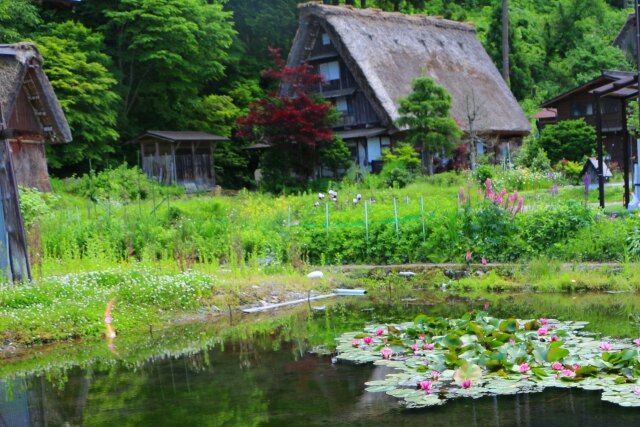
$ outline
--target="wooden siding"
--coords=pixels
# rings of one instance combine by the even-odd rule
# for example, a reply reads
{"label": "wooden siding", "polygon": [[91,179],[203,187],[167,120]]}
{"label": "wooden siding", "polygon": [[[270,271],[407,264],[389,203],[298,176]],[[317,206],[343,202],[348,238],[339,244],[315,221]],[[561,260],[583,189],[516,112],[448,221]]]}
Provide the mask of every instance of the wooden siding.
{"label": "wooden siding", "polygon": [[196,143],[183,143],[173,144],[165,142],[141,144],[142,162],[143,171],[150,179],[154,179],[163,184],[175,184],[198,189],[204,188],[208,189],[215,186],[215,178],[213,174],[213,160],[211,152],[212,144]]}
{"label": "wooden siding", "polygon": [[[586,122],[595,128],[596,127],[595,100],[592,94],[586,92],[582,92],[563,100],[557,104],[557,108],[558,114],[557,119],[558,121],[584,118]],[[602,127],[603,133],[610,132],[621,131],[623,127],[622,106],[622,101],[614,98],[602,98]],[[591,105],[591,114],[587,114],[583,112],[579,114],[573,114],[573,110],[577,110],[576,106],[585,106],[584,112],[588,105]]]}
{"label": "wooden siding", "polygon": [[24,132],[36,134],[42,134],[42,127],[39,120],[35,114],[32,106],[25,89],[23,88],[17,98],[15,106],[8,124],[8,128],[13,129],[20,132]]}

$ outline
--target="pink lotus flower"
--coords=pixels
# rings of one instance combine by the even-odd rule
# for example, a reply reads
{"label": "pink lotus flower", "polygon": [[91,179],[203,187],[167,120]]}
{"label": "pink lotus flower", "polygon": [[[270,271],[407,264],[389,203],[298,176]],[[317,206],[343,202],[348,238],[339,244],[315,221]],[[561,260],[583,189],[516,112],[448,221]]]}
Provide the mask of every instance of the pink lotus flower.
{"label": "pink lotus flower", "polygon": [[633,341],[636,345],[636,346],[640,347],[640,338],[638,338]]}
{"label": "pink lotus flower", "polygon": [[466,262],[470,262],[472,258],[472,252],[468,250],[465,257]]}
{"label": "pink lotus flower", "polygon": [[384,334],[384,330],[380,329],[376,330],[376,335],[379,336],[383,335]]}
{"label": "pink lotus flower", "polygon": [[389,359],[393,353],[393,350],[388,347],[384,347],[381,351],[381,354],[384,359]]}
{"label": "pink lotus flower", "polygon": [[575,374],[572,370],[568,369],[564,369],[560,371],[561,374],[567,377],[571,377],[575,376]]}
{"label": "pink lotus flower", "polygon": [[572,368],[574,371],[580,368],[580,365],[576,364],[575,364],[571,366],[573,367]]}
{"label": "pink lotus flower", "polygon": [[356,347],[360,345],[360,341],[359,339],[355,339],[351,341],[353,342],[351,343],[353,347]]}
{"label": "pink lotus flower", "polygon": [[441,375],[441,373],[437,371],[433,371],[432,373],[431,371],[431,378],[435,380],[437,380]]}
{"label": "pink lotus flower", "polygon": [[554,362],[552,365],[552,369],[558,371],[563,369],[563,365],[559,362]]}
{"label": "pink lotus flower", "polygon": [[425,343],[422,348],[425,350],[433,350],[434,348],[434,344],[432,343]]}
{"label": "pink lotus flower", "polygon": [[419,351],[420,350],[420,346],[415,344],[413,344],[412,346],[411,344],[411,349],[415,352]]}
{"label": "pink lotus flower", "polygon": [[432,387],[432,382],[430,381],[422,381],[418,383],[421,389],[425,391],[430,391]]}
{"label": "pink lotus flower", "polygon": [[600,345],[600,349],[604,351],[610,351],[611,349],[611,344],[608,342],[601,342]]}
{"label": "pink lotus flower", "polygon": [[547,335],[548,331],[548,329],[544,327],[542,327],[538,329],[538,335],[543,336]]}
{"label": "pink lotus flower", "polygon": [[481,261],[482,265],[487,265],[487,261],[485,257],[482,257]]}
{"label": "pink lotus flower", "polygon": [[554,342],[559,340],[559,337],[557,335],[553,335],[551,338],[551,341]]}
{"label": "pink lotus flower", "polygon": [[371,344],[372,341],[372,337],[371,336],[367,336],[363,338],[363,342],[367,345]]}
{"label": "pink lotus flower", "polygon": [[471,387],[472,385],[472,381],[469,379],[465,379],[462,383],[462,387],[463,389],[467,389]]}
{"label": "pink lotus flower", "polygon": [[419,338],[420,340],[424,341],[426,338],[426,336],[424,335],[420,335]]}
{"label": "pink lotus flower", "polygon": [[542,319],[539,319],[540,323],[543,325],[548,325],[548,319],[544,318],[540,318]]}
{"label": "pink lotus flower", "polygon": [[520,373],[524,373],[528,372],[530,368],[528,364],[529,363],[524,363],[519,366],[519,371]]}

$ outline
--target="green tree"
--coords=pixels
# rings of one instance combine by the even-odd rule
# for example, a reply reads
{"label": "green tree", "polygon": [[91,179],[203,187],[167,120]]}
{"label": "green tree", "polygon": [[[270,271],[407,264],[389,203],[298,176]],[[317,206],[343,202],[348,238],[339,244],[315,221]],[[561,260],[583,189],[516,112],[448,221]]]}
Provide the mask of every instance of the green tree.
{"label": "green tree", "polygon": [[420,166],[420,158],[414,147],[410,144],[400,143],[393,151],[386,149],[382,152],[382,160],[386,163],[398,162],[404,166],[408,171],[416,171]]}
{"label": "green tree", "polygon": [[37,8],[28,0],[0,0],[0,43],[13,43],[22,40],[39,25],[41,21]]}
{"label": "green tree", "polygon": [[339,177],[340,171],[345,171],[352,164],[350,152],[345,142],[341,139],[337,137],[324,145],[319,151],[320,160],[323,166],[329,168],[333,174],[333,178],[337,180]]}
{"label": "green tree", "polygon": [[540,145],[546,152],[550,161],[554,164],[563,159],[574,161],[582,161],[584,157],[592,154],[596,147],[596,132],[593,127],[587,124],[583,118],[576,120],[568,120],[562,121],[554,125],[549,125],[544,128],[539,141]]}
{"label": "green tree", "polygon": [[90,30],[78,22],[67,21],[59,24],[53,23],[46,26],[43,32],[35,37],[45,60],[44,68],[60,102],[70,126],[74,140],[71,144],[49,147],[48,160],[50,166],[55,169],[73,167],[87,160],[93,160],[98,165],[103,164],[107,155],[114,152],[119,135],[117,128],[117,119],[120,99],[116,91],[117,81],[109,71],[110,59],[103,51],[104,47],[101,35]]}
{"label": "green tree", "polygon": [[422,149],[423,160],[427,164],[429,176],[433,174],[434,168],[434,153],[451,150],[454,141],[462,135],[450,113],[452,100],[446,89],[434,83],[430,78],[423,77],[415,80],[412,85],[413,92],[407,97],[400,100],[399,117],[397,124],[403,127],[407,127],[408,141]]}
{"label": "green tree", "polygon": [[183,120],[186,107],[217,79],[223,76],[225,59],[234,34],[230,13],[222,10],[222,0],[120,0],[115,10],[109,10],[104,13],[108,20],[104,27],[121,83],[123,103],[122,116],[129,137],[146,128],[155,127],[178,128]]}

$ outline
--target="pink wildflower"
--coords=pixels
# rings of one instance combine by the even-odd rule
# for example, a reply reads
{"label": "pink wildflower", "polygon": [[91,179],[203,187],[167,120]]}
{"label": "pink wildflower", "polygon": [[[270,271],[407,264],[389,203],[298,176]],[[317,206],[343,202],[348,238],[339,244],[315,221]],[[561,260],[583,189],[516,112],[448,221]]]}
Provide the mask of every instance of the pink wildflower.
{"label": "pink wildflower", "polygon": [[384,330],[380,329],[376,330],[376,335],[379,336],[383,335],[384,334]]}
{"label": "pink wildflower", "polygon": [[542,327],[538,329],[538,335],[543,336],[547,335],[548,331],[548,329],[544,327]]}
{"label": "pink wildflower", "polygon": [[482,257],[481,261],[482,265],[487,265],[487,261],[485,257]]}
{"label": "pink wildflower", "polygon": [[434,344],[432,343],[425,343],[422,348],[425,350],[433,350],[434,348]]}
{"label": "pink wildflower", "polygon": [[467,389],[471,387],[472,385],[472,381],[469,379],[465,379],[462,383],[462,387],[463,389]]}
{"label": "pink wildflower", "polygon": [[521,196],[518,200],[518,204],[514,212],[514,216],[522,210],[523,204],[523,199]]}
{"label": "pink wildflower", "polygon": [[465,257],[466,262],[470,262],[472,258],[472,252],[468,250]]}
{"label": "pink wildflower", "polygon": [[356,347],[360,345],[360,340],[358,339],[354,339],[351,344],[352,344],[353,347]]}
{"label": "pink wildflower", "polygon": [[563,365],[559,362],[554,362],[552,365],[552,369],[558,371],[563,369]]}
{"label": "pink wildflower", "polygon": [[371,336],[367,336],[363,338],[363,342],[367,345],[371,344],[372,341],[372,337]]}
{"label": "pink wildflower", "polygon": [[525,362],[519,366],[519,371],[520,373],[524,373],[528,372],[530,368],[529,367],[528,363]]}
{"label": "pink wildflower", "polygon": [[460,203],[464,203],[465,201],[465,191],[463,186],[460,187],[459,195],[459,199]]}
{"label": "pink wildflower", "polygon": [[393,350],[388,347],[384,347],[381,351],[382,357],[385,359],[389,359],[393,353]]}
{"label": "pink wildflower", "polygon": [[492,182],[490,178],[487,178],[486,181],[485,186],[487,190],[487,192],[492,192]]}
{"label": "pink wildflower", "polygon": [[435,380],[437,380],[441,375],[441,373],[437,371],[433,371],[432,373],[431,371],[431,378]]}
{"label": "pink wildflower", "polygon": [[600,349],[603,351],[610,351],[611,349],[611,344],[608,342],[601,342],[600,345]]}
{"label": "pink wildflower", "polygon": [[428,391],[430,391],[432,387],[432,382],[430,381],[422,381],[417,384],[420,386],[421,390]]}

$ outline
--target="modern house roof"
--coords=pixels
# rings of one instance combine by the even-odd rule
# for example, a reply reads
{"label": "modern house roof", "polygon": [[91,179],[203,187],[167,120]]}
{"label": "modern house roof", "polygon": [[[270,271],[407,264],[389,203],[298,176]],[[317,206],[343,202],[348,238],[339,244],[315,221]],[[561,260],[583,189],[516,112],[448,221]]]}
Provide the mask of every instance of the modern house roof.
{"label": "modern house roof", "polygon": [[475,29],[470,25],[427,16],[385,12],[375,9],[357,9],[346,6],[330,6],[317,3],[300,4],[300,24],[288,60],[289,66],[309,60],[308,39],[312,37],[314,25],[320,25],[329,36],[340,55],[386,126],[392,125],[399,116],[399,100],[412,92],[412,83],[416,78],[426,76],[447,89],[453,98],[452,116],[463,129],[468,131],[468,112],[477,112],[474,126],[479,133],[522,135],[529,133],[530,125],[518,103],[476,36]]}
{"label": "modern house roof", "polygon": [[8,124],[15,107],[18,96],[25,85],[29,86],[30,92],[34,93],[33,98],[39,109],[37,113],[43,128],[43,134],[47,142],[54,143],[70,142],[72,138],[70,129],[64,114],[53,89],[42,68],[43,64],[43,59],[35,45],[30,43],[20,43],[16,44],[0,44],[0,123]]}

